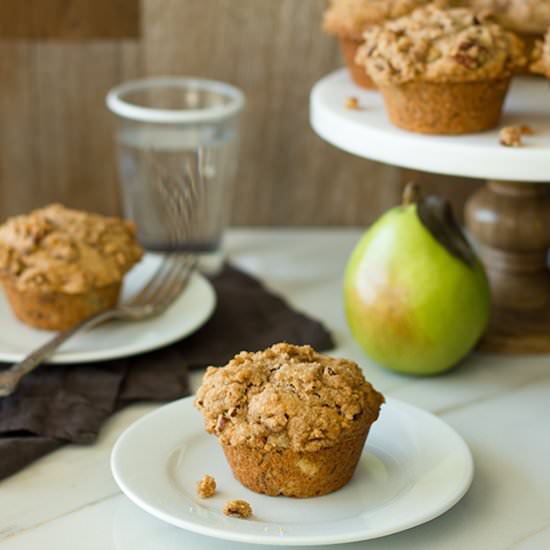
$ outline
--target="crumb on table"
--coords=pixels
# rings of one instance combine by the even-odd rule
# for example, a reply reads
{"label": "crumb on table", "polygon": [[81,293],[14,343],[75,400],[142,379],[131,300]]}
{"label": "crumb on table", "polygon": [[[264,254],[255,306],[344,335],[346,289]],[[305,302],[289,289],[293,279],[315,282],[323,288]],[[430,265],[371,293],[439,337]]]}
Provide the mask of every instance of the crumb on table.
{"label": "crumb on table", "polygon": [[357,110],[359,109],[359,102],[357,98],[352,96],[347,98],[345,103],[345,107],[348,109]]}
{"label": "crumb on table", "polygon": [[252,514],[252,509],[249,503],[243,500],[231,500],[226,503],[224,507],[224,514],[227,516],[240,518],[244,519],[249,518]]}
{"label": "crumb on table", "polygon": [[215,494],[216,490],[216,481],[212,476],[208,475],[204,475],[202,479],[198,482],[197,487],[197,495],[201,498],[207,498],[211,497]]}

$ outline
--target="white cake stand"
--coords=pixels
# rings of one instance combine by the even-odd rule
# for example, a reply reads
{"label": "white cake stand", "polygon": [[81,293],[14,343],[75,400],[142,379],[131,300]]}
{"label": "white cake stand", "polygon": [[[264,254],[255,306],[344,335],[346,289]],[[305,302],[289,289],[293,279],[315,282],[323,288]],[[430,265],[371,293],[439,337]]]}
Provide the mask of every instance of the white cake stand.
{"label": "white cake stand", "polygon": [[[550,246],[550,187],[543,183],[550,183],[550,88],[543,78],[517,78],[512,85],[505,107],[501,125],[529,125],[536,135],[524,137],[525,146],[518,148],[507,148],[499,144],[498,130],[463,136],[426,136],[397,129],[387,120],[381,95],[376,92],[364,90],[353,84],[346,70],[342,69],[320,80],[312,89],[310,101],[310,118],[313,128],[322,138],[339,148],[358,156],[407,168],[442,174],[489,179],[487,185],[471,197],[466,206],[466,222],[471,232],[477,239],[492,285],[494,305],[491,326],[481,346],[486,349],[507,353],[550,353],[550,273],[547,266],[548,250]],[[350,96],[359,100],[359,110],[351,110],[344,105]]]}

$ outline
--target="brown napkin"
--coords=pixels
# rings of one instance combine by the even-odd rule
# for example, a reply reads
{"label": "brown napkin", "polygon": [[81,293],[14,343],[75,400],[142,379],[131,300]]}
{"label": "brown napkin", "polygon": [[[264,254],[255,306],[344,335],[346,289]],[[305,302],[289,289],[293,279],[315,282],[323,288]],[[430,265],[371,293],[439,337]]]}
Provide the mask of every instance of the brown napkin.
{"label": "brown napkin", "polygon": [[88,444],[94,441],[104,421],[115,411],[131,402],[140,400],[163,401],[175,399],[189,394],[188,368],[224,364],[236,353],[242,350],[258,350],[280,341],[311,345],[320,350],[333,348],[331,336],[321,324],[293,310],[279,297],[269,291],[257,280],[227,264],[220,274],[212,279],[218,298],[216,310],[210,320],[194,335],[165,348],[125,359],[98,363],[71,365],[45,365],[26,377],[14,395],[0,399],[0,479],[11,475],[31,462],[68,442]]}

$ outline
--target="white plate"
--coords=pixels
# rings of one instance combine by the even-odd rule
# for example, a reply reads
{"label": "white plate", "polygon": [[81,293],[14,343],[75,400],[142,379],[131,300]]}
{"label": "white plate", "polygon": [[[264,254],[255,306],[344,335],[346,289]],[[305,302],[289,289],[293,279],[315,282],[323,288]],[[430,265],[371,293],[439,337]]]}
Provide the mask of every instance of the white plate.
{"label": "white plate", "polygon": [[[72,363],[102,361],[136,354],[159,348],[187,336],[199,328],[212,314],[216,301],[215,292],[207,279],[195,272],[192,276],[186,289],[168,310],[162,315],[145,321],[137,322],[114,321],[97,327],[88,332],[73,337],[49,359],[48,363]],[[0,361],[11,362],[17,361],[52,337],[52,332],[35,330],[21,323],[14,317],[3,293],[0,293]],[[146,254],[143,259],[125,278],[122,299],[129,297],[141,289],[154,272],[160,261],[160,255]]]}
{"label": "white plate", "polygon": [[[193,397],[171,403],[144,417],[128,428],[117,441],[111,457],[112,472],[122,491],[135,503],[149,513],[171,524],[207,536],[248,543],[283,545],[325,545],[372,539],[410,528],[435,518],[450,508],[464,495],[472,480],[473,464],[469,449],[459,435],[441,420],[427,412],[394,399],[388,399],[371,431],[363,454],[353,479],[342,489],[326,496],[307,499],[264,496],[247,490],[233,478],[216,438],[205,433],[200,413],[193,408]],[[237,498],[248,500],[254,510],[254,519],[244,520],[225,517],[222,511],[225,501]],[[196,483],[206,473],[215,476],[219,491],[214,497],[203,501],[195,496]]]}
{"label": "white plate", "polygon": [[[348,70],[344,68],[336,71],[317,82],[312,90],[310,100],[310,119],[313,129],[324,139],[335,146],[358,156],[393,165],[435,173],[495,180],[526,182],[549,182],[550,162],[550,91],[545,78],[520,77],[514,78],[504,106],[503,115],[498,128],[487,131],[462,135],[429,135],[401,130],[389,122],[381,93],[360,88],[353,83]],[[524,147],[511,148],[501,146],[499,138],[499,128],[512,125],[528,125],[534,129],[534,135],[526,138]],[[347,109],[345,104],[348,97],[358,97],[362,110]]]}

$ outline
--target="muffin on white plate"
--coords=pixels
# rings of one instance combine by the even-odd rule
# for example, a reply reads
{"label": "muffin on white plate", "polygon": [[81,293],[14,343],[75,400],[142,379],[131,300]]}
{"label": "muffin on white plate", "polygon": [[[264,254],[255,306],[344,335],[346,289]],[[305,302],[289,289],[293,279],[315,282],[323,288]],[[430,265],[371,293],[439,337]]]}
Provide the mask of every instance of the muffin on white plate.
{"label": "muffin on white plate", "polygon": [[21,321],[31,327],[48,330],[64,330],[99,312],[116,306],[124,276],[142,257],[143,251],[136,239],[136,231],[133,223],[120,219],[69,209],[57,203],[24,215],[11,218],[0,226],[0,279],[14,314]]}
{"label": "muffin on white plate", "polygon": [[254,491],[274,496],[281,495],[303,498],[324,495],[342,487],[352,478],[371,425],[377,420],[384,398],[365,379],[357,364],[349,360],[332,358],[318,353],[310,347],[280,343],[258,353],[240,352],[224,367],[207,369],[194,403],[204,416],[206,430],[218,438],[234,476],[245,486]]}

